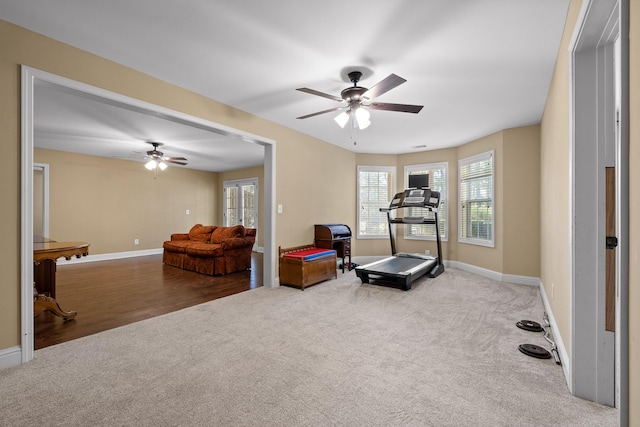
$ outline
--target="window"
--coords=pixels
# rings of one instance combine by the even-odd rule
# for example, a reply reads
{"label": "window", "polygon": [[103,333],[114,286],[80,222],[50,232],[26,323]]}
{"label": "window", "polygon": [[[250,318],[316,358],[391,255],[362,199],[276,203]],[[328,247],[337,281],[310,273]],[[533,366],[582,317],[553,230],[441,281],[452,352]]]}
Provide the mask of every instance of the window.
{"label": "window", "polygon": [[358,238],[389,238],[387,215],[385,212],[380,212],[380,208],[388,207],[394,194],[395,182],[395,167],[373,166],[358,166]]}
{"label": "window", "polygon": [[226,181],[223,183],[224,191],[223,208],[224,226],[231,226],[241,224],[248,228],[256,228],[258,215],[257,210],[257,201],[258,195],[256,178],[245,180]]}
{"label": "window", "polygon": [[[447,220],[447,211],[448,207],[447,196],[447,177],[448,163],[438,163],[406,166],[404,175],[405,181],[405,188],[408,188],[408,176],[416,174],[429,174],[429,182],[431,190],[440,192],[440,204],[437,211],[438,215],[438,223],[441,240],[447,240],[448,233]],[[436,237],[434,225],[412,225],[404,224],[405,238],[412,239],[418,239],[435,240]],[[405,208],[402,216],[429,216],[429,211],[425,208]]]}
{"label": "window", "polygon": [[459,160],[459,201],[460,205],[459,220],[459,241],[467,243],[494,247],[494,219],[493,215],[494,207],[494,171],[493,164],[494,152],[490,151],[479,155]]}

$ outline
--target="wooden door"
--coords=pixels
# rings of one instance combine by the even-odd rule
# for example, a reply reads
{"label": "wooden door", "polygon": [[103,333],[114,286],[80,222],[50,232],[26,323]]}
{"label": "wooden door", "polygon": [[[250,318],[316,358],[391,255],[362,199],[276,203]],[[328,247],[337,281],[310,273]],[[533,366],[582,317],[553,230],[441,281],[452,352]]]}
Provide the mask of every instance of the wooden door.
{"label": "wooden door", "polygon": [[605,188],[606,197],[606,223],[605,227],[606,233],[606,243],[607,247],[606,251],[605,270],[606,279],[605,290],[605,330],[615,332],[616,307],[616,251],[617,241],[616,237],[615,206],[616,201],[615,194],[616,187],[615,182],[615,167],[606,167]]}

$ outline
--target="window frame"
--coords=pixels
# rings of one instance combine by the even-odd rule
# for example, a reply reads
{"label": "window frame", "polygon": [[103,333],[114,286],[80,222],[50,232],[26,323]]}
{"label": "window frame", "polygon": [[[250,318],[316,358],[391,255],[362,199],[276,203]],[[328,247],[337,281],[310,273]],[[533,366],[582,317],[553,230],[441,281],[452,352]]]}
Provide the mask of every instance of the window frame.
{"label": "window frame", "polygon": [[[481,153],[458,160],[458,242],[462,243],[495,248],[495,225],[496,221],[495,208],[495,150],[491,150]],[[483,239],[475,237],[466,237],[462,235],[463,231],[463,203],[468,200],[463,200],[462,187],[463,182],[462,169],[464,166],[485,161],[491,159],[491,174],[485,176],[490,176],[491,180],[491,188],[490,192],[491,202],[491,239]]]}
{"label": "window frame", "polygon": [[[388,198],[385,207],[388,207],[393,197],[396,193],[396,166],[380,166],[358,165],[357,168],[357,204],[356,208],[357,212],[357,226],[356,224],[357,232],[357,239],[389,239],[388,225],[384,234],[363,234],[360,226],[361,222],[361,218],[360,215],[361,211],[360,207],[362,203],[361,200],[361,187],[360,176],[361,172],[382,172],[390,174],[390,178],[391,182],[388,191],[389,191]],[[380,211],[380,215],[384,218],[384,222],[388,224],[386,213]]]}
{"label": "window frame", "polygon": [[[223,181],[223,197],[222,212],[223,224],[226,226],[236,225],[230,223],[230,219],[228,214],[230,210],[235,210],[236,214],[235,222],[249,228],[258,228],[259,216],[259,189],[257,177]],[[246,186],[253,186],[254,191],[251,203],[253,212],[252,218],[254,223],[251,226],[246,224],[244,197],[241,190]],[[236,206],[232,207],[228,206],[229,201],[228,194],[233,188],[237,191],[235,202]]]}
{"label": "window frame", "polygon": [[[448,195],[448,183],[449,179],[448,162],[436,162],[413,165],[404,165],[404,189],[408,188],[408,177],[411,172],[427,170],[432,171],[436,169],[444,169],[445,175],[444,191],[440,191],[440,205],[438,209],[438,220],[444,224],[441,230],[441,241],[446,242],[449,236],[448,217],[448,210],[449,206]],[[412,225],[406,224],[404,227],[404,238],[408,240],[413,240],[436,241],[436,234],[434,230],[432,235],[422,235],[410,234]],[[433,179],[433,175],[430,171],[430,187],[432,187]],[[430,225],[428,229],[433,229]]]}

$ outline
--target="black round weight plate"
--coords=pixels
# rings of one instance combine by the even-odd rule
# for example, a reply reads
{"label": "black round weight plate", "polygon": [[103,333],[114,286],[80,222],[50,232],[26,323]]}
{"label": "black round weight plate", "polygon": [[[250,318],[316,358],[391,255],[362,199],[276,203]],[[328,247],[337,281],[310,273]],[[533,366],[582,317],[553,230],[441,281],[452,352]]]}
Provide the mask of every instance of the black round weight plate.
{"label": "black round weight plate", "polygon": [[516,326],[522,329],[529,331],[537,332],[541,332],[544,330],[543,329],[540,324],[534,321],[526,320],[522,320],[518,322],[517,321]]}
{"label": "black round weight plate", "polygon": [[545,349],[539,346],[532,344],[522,344],[517,348],[523,353],[529,356],[542,359],[546,359],[551,358],[551,354]]}

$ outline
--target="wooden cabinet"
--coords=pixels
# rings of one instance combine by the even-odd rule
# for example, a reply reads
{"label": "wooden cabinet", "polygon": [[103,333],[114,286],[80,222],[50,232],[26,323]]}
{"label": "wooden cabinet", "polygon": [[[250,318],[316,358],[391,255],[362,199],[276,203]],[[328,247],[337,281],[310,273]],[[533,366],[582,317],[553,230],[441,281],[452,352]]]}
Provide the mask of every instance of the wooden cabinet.
{"label": "wooden cabinet", "polygon": [[[283,249],[279,247],[279,274],[280,284],[294,286],[304,290],[305,287],[336,277],[336,266],[337,260],[335,251],[324,248],[319,249],[311,245],[305,245],[297,247]],[[309,253],[309,256],[303,256]]]}
{"label": "wooden cabinet", "polygon": [[[341,224],[317,224],[314,226],[315,230],[314,243],[317,248],[334,249],[337,253],[337,257],[342,259],[342,272],[344,273],[345,269],[345,265],[347,265],[350,271],[352,267],[351,256],[351,230],[347,225]],[[348,263],[345,261],[348,257]]]}

